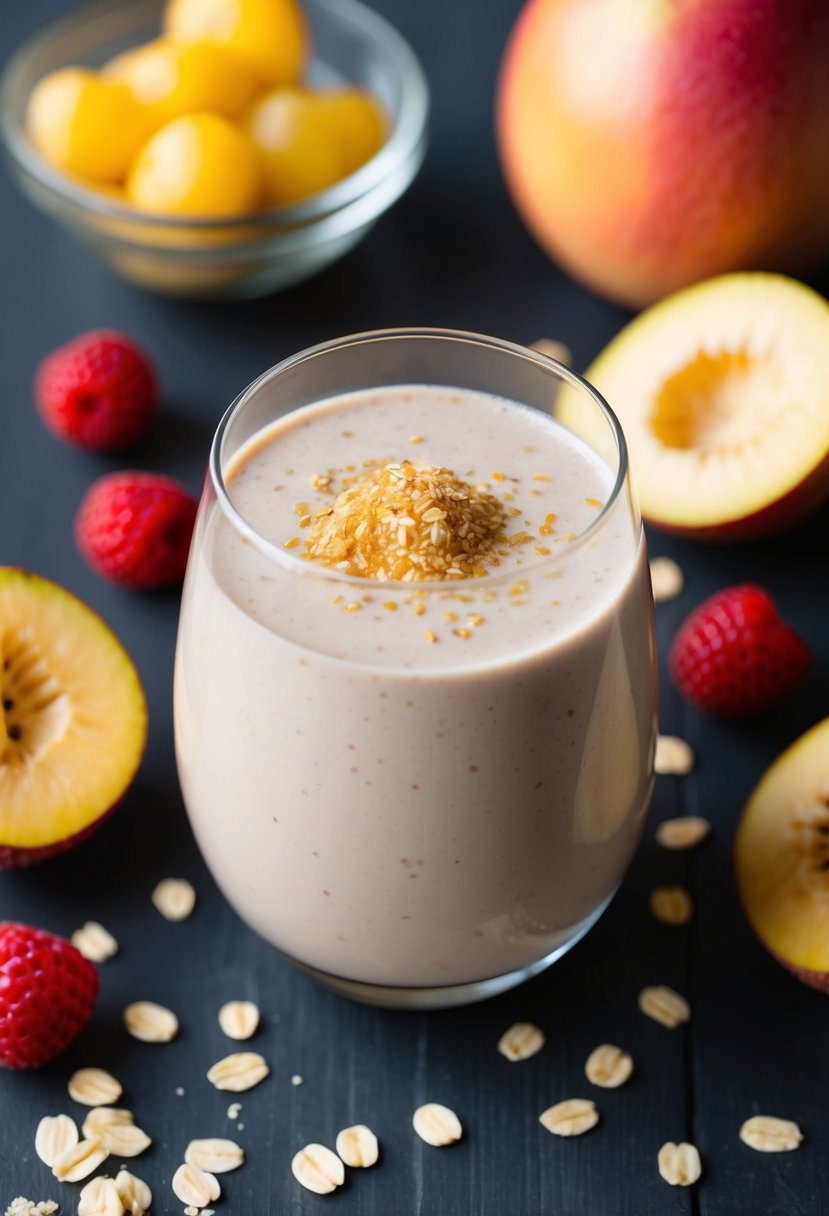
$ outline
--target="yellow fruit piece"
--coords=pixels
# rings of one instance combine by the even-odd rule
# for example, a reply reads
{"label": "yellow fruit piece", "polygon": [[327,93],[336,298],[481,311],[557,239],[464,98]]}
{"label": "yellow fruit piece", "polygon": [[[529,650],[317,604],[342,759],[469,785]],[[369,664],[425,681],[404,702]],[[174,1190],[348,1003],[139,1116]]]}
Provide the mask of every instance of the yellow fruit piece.
{"label": "yellow fruit piece", "polygon": [[[147,717],[143,691],[131,659],[108,626],[82,602],[55,583],[18,569],[0,566],[0,854],[10,850],[58,850],[54,847],[88,830],[112,808],[128,787],[138,766],[146,739]],[[21,864],[7,855],[2,864]]]}
{"label": "yellow fruit piece", "polygon": [[161,128],[146,144],[134,162],[127,181],[128,200],[141,210],[163,215],[222,219],[242,216],[254,210],[261,202],[262,182],[258,153],[250,138],[226,119],[209,113],[199,113],[179,118]]}
{"label": "yellow fruit piece", "polygon": [[159,38],[142,46],[126,51],[109,62],[101,72],[106,80],[119,81],[127,86],[134,97],[145,110],[154,130],[183,115],[203,111],[209,111],[233,119],[240,117],[250,104],[260,87],[258,78],[247,61],[227,48],[211,42],[187,44],[177,43],[168,38]]}
{"label": "yellow fruit piece", "polygon": [[[780,275],[746,271],[713,278],[683,290],[641,313],[613,339],[584,374],[616,412],[627,440],[634,478],[644,519],[658,527],[702,540],[746,540],[780,531],[809,514],[829,495],[829,304],[806,285]],[[555,412],[561,421],[603,449],[611,435],[596,411],[588,413],[575,390],[565,387],[556,401]]]}
{"label": "yellow fruit piece", "polygon": [[829,719],[825,719],[798,739],[769,768],[749,798],[740,820],[735,841],[735,870],[739,893],[749,922],[768,950],[805,983],[829,992]]}
{"label": "yellow fruit piece", "polygon": [[181,42],[213,41],[242,55],[253,65],[265,86],[294,83],[300,78],[308,51],[308,32],[302,11],[296,0],[168,0],[163,19],[163,31]]}
{"label": "yellow fruit piece", "polygon": [[321,92],[316,95],[318,103],[327,119],[332,123],[338,138],[344,174],[352,173],[377,153],[385,142],[388,126],[386,115],[378,101],[367,91],[355,87]]}
{"label": "yellow fruit piece", "polygon": [[344,176],[346,172],[337,131],[314,94],[286,87],[269,92],[255,105],[248,118],[248,130],[259,151],[264,172],[267,201],[275,205],[291,203],[325,189]]}
{"label": "yellow fruit piece", "polygon": [[128,88],[120,82],[105,80],[93,73],[79,68],[66,68],[55,71],[38,82],[29,99],[26,115],[26,129],[34,147],[47,162],[60,171],[93,183],[114,184],[124,179],[131,162],[150,131],[146,116]]}

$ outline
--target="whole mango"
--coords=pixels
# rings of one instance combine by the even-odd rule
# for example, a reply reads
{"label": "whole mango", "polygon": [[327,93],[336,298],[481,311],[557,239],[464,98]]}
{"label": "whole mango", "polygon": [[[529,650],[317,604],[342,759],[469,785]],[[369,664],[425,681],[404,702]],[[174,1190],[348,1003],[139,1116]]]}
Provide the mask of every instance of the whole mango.
{"label": "whole mango", "polygon": [[529,0],[520,14],[504,55],[497,96],[497,133],[504,172],[516,206],[534,237],[567,271],[598,292],[627,305],[641,307],[695,281],[726,271],[754,268],[804,274],[829,253],[829,9],[825,0]]}

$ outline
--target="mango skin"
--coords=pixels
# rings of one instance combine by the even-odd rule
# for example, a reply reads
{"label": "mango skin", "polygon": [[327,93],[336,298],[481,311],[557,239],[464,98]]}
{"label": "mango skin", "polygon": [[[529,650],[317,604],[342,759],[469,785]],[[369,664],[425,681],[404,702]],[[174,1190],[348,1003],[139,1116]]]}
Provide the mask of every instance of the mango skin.
{"label": "mango skin", "polygon": [[822,0],[582,0],[528,0],[505,50],[497,93],[497,136],[504,174],[517,209],[539,243],[566,271],[599,293],[630,307],[643,307],[694,281],[732,270],[755,268],[804,275],[829,253],[829,6]]}

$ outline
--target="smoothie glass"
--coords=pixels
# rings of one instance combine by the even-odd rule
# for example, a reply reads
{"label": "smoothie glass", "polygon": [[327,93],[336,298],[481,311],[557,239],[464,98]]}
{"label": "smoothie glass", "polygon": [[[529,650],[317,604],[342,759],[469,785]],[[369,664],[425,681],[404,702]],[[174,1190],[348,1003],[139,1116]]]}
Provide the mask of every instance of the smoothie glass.
{"label": "smoothie glass", "polygon": [[[183,795],[199,846],[222,891],[241,916],[296,965],[344,995],[372,1003],[425,1008],[467,1003],[501,992],[546,968],[585,933],[609,904],[635,848],[651,792],[656,728],[656,687],[651,588],[641,522],[629,482],[625,443],[617,420],[597,392],[569,369],[534,351],[495,338],[444,330],[387,330],[330,341],[279,363],[243,392],[218,425],[183,593],[175,676],[176,751]],[[253,437],[282,417],[312,437],[316,404],[348,394],[385,392],[392,386],[438,386],[463,407],[463,394],[505,398],[506,424],[531,423],[556,452],[564,425],[553,417],[560,389],[567,395],[566,418],[602,464],[608,491],[583,530],[556,546],[536,546],[517,588],[514,569],[451,583],[376,582],[305,560],[255,527],[234,501],[234,470]],[[462,616],[480,627],[468,644],[425,645]],[[498,469],[502,453],[493,450],[489,468]]]}

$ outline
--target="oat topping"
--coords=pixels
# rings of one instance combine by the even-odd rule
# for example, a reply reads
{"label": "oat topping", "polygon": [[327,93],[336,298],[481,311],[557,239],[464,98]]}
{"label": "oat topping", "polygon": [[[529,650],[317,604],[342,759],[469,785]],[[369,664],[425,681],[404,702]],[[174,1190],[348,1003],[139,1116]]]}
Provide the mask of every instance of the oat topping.
{"label": "oat topping", "polygon": [[672,1186],[690,1186],[700,1179],[702,1170],[699,1152],[695,1146],[686,1142],[679,1143],[667,1142],[660,1149],[658,1155],[658,1167],[661,1177]]}
{"label": "oat topping", "polygon": [[348,574],[375,579],[409,581],[479,577],[499,562],[494,546],[504,539],[505,510],[500,500],[486,489],[467,483],[446,468],[402,462],[372,466],[351,480],[324,513],[318,513],[304,545],[306,557]]}
{"label": "oat topping", "polygon": [[539,1121],[550,1133],[564,1137],[578,1136],[592,1129],[599,1122],[599,1114],[594,1102],[587,1099],[574,1098],[562,1101],[546,1109],[539,1117]]}
{"label": "oat topping", "polygon": [[412,1120],[414,1129],[420,1138],[432,1146],[446,1146],[460,1139],[462,1135],[462,1126],[455,1112],[443,1105],[436,1103],[428,1103],[419,1107],[414,1113]]}

